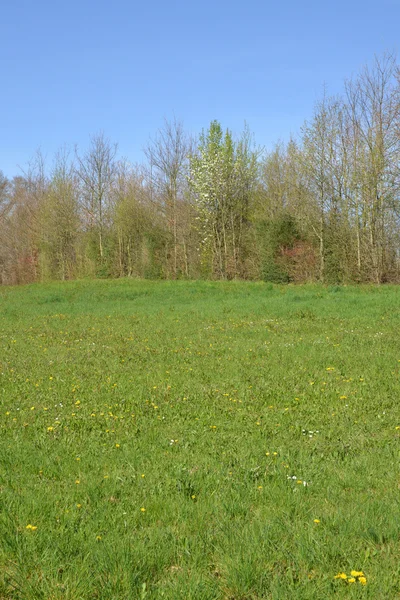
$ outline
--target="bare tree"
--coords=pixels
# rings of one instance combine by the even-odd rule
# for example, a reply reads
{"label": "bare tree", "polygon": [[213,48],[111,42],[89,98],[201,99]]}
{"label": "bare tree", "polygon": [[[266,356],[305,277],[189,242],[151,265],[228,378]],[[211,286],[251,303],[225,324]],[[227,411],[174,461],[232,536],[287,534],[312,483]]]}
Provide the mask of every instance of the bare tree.
{"label": "bare tree", "polygon": [[91,145],[88,151],[81,156],[76,149],[77,168],[76,172],[81,183],[81,203],[87,228],[95,232],[97,236],[100,260],[102,264],[104,256],[104,240],[107,218],[107,213],[111,199],[112,190],[116,176],[116,163],[117,145],[110,142],[102,132],[91,137]]}
{"label": "bare tree", "polygon": [[365,67],[359,76],[354,80],[346,82],[347,106],[348,114],[352,124],[353,137],[358,149],[355,163],[358,199],[362,233],[367,249],[367,257],[370,267],[371,277],[376,283],[380,283],[384,275],[386,246],[386,224],[392,210],[398,210],[397,202],[400,186],[400,176],[399,163],[400,157],[399,114],[399,87],[395,80],[397,69],[395,55],[386,53],[382,58],[376,57],[372,67]]}
{"label": "bare tree", "polygon": [[11,209],[13,203],[11,193],[10,195],[11,188],[9,180],[6,178],[2,171],[0,171],[0,219],[4,218]]}
{"label": "bare tree", "polygon": [[113,197],[113,217],[114,231],[117,241],[116,248],[117,272],[119,276],[143,276],[145,272],[145,265],[147,257],[146,237],[161,218],[150,198],[150,191],[146,183],[146,176],[143,169],[139,166],[134,167],[125,161],[119,161],[118,166],[118,172]]}
{"label": "bare tree", "polygon": [[302,160],[307,182],[309,205],[301,207],[310,218],[310,225],[318,241],[320,262],[319,271],[319,277],[322,282],[325,278],[326,230],[326,218],[332,204],[334,193],[332,171],[335,149],[337,106],[335,102],[327,98],[324,93],[323,99],[317,104],[313,120],[303,126],[303,147]]}
{"label": "bare tree", "polygon": [[178,271],[178,263],[179,247],[183,248],[186,266],[187,260],[185,245],[185,241],[182,237],[180,229],[179,217],[182,212],[182,205],[184,197],[184,190],[186,183],[186,173],[188,162],[188,157],[192,143],[184,131],[182,123],[175,119],[171,121],[164,120],[164,126],[158,130],[156,137],[150,141],[144,151],[149,164],[149,171],[148,175],[153,199],[157,201],[167,221],[168,228],[173,238],[173,274],[176,278]]}
{"label": "bare tree", "polygon": [[46,198],[41,208],[41,248],[43,269],[47,270],[49,277],[63,280],[71,278],[75,274],[76,258],[76,242],[79,232],[78,199],[78,191],[77,178],[73,164],[70,159],[69,152],[65,147],[57,152],[48,187]]}

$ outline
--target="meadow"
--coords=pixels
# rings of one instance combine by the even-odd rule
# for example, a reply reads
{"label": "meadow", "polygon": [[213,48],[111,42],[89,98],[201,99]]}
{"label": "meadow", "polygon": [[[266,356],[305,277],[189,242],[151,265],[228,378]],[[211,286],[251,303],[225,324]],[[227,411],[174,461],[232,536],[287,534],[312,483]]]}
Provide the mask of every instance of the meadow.
{"label": "meadow", "polygon": [[278,286],[262,283],[228,282],[161,282],[122,280],[55,283],[0,289],[0,600],[228,600],[362,598],[391,600],[400,597],[400,382],[400,288],[392,286],[368,287]]}

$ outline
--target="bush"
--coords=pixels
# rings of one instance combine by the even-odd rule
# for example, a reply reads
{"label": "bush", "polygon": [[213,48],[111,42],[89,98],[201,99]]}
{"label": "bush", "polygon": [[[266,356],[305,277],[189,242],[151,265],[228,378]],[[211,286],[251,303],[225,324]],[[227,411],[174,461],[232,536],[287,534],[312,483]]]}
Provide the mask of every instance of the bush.
{"label": "bush", "polygon": [[262,269],[262,280],[266,282],[279,283],[290,283],[291,279],[288,272],[283,269],[275,262],[271,261],[272,262],[267,262],[263,264]]}

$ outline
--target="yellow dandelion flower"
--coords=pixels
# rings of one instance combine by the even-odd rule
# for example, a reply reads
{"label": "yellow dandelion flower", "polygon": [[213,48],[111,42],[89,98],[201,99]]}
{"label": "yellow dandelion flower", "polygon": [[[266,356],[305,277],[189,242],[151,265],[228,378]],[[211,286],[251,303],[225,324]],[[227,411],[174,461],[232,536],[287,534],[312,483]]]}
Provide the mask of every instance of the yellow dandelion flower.
{"label": "yellow dandelion flower", "polygon": [[346,573],[342,572],[340,572],[333,578],[338,579],[348,580],[347,579],[347,577]]}
{"label": "yellow dandelion flower", "polygon": [[47,426],[47,431],[50,432],[54,431],[54,427],[50,426],[48,428]]}
{"label": "yellow dandelion flower", "polygon": [[80,480],[78,479],[76,479],[75,482],[75,484],[79,485],[80,484]]}
{"label": "yellow dandelion flower", "polygon": [[147,510],[143,507],[141,507],[140,511],[141,509],[141,513],[142,511],[143,513]]}
{"label": "yellow dandelion flower", "polygon": [[356,579],[353,577],[351,577],[347,579],[348,583],[355,583]]}
{"label": "yellow dandelion flower", "polygon": [[321,523],[320,522],[320,520],[318,519],[314,519],[313,522],[317,524]]}
{"label": "yellow dandelion flower", "polygon": [[360,577],[364,576],[364,573],[361,571],[352,570],[351,572],[351,576],[354,577]]}
{"label": "yellow dandelion flower", "polygon": [[366,585],[367,583],[366,577],[364,576],[360,576],[358,579],[358,580],[362,585]]}
{"label": "yellow dandelion flower", "polygon": [[33,524],[28,524],[26,527],[26,529],[30,531],[34,531],[37,530],[37,526],[31,525]]}

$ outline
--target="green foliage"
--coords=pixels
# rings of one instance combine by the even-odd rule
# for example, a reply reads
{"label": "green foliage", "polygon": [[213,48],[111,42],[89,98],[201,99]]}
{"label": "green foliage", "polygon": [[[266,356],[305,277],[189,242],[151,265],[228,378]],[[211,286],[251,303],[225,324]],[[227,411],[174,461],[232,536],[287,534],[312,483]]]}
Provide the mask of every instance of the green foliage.
{"label": "green foliage", "polygon": [[325,226],[325,240],[326,244],[325,251],[325,262],[326,266],[325,273],[325,282],[329,284],[340,284],[347,283],[355,278],[349,265],[355,264],[356,258],[352,252],[351,235],[346,225],[339,220],[337,216],[332,215]]}
{"label": "green foliage", "polygon": [[150,279],[160,279],[164,278],[165,255],[168,241],[165,232],[155,229],[154,231],[146,232],[145,237],[144,277]]}
{"label": "green foliage", "polygon": [[240,275],[245,249],[244,241],[248,223],[250,204],[257,173],[257,159],[255,150],[251,146],[251,136],[246,128],[239,141],[235,142],[229,129],[223,134],[222,127],[218,121],[212,121],[207,132],[202,132],[196,153],[190,157],[190,171],[189,182],[195,198],[196,220],[200,246],[199,250],[203,273],[208,271],[220,278],[233,278]]}
{"label": "green foliage", "polygon": [[276,254],[280,248],[286,248],[291,249],[300,238],[299,232],[295,218],[291,215],[287,213],[283,213],[281,217],[271,223],[271,244]]}
{"label": "green foliage", "polygon": [[262,265],[262,269],[261,276],[263,281],[268,282],[285,284],[289,283],[291,279],[289,273],[285,269],[281,267],[272,259],[268,260],[265,260]]}
{"label": "green foliage", "polygon": [[275,283],[289,283],[291,279],[289,271],[282,254],[282,250],[291,249],[300,238],[296,222],[290,214],[284,213],[272,221],[259,221],[257,224],[257,234],[261,258],[261,276],[264,281],[269,281]]}
{"label": "green foliage", "polygon": [[[400,554],[398,508],[399,398],[399,288],[387,286],[371,287],[278,286],[269,284],[234,282],[157,282],[122,279],[117,281],[83,281],[0,289],[0,596],[6,600],[67,599],[127,600],[133,598],[181,600],[319,598],[353,597],[383,600],[397,597]],[[367,585],[334,578],[341,571],[349,576],[352,569],[365,572]]]}

